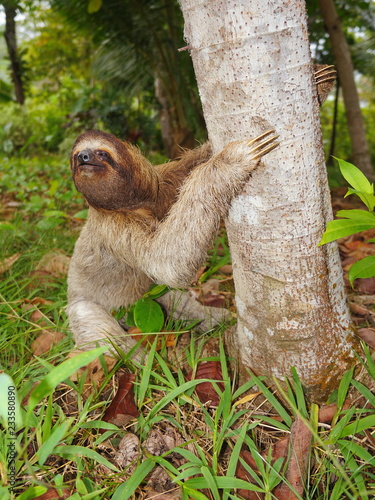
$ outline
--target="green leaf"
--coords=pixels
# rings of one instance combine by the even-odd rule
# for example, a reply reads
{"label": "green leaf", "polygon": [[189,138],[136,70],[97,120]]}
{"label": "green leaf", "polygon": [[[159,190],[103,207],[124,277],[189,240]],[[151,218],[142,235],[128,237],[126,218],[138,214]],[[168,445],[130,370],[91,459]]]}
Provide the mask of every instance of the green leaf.
{"label": "green leaf", "polygon": [[374,189],[373,184],[371,184],[363,173],[356,167],[352,164],[345,161],[341,159],[335,158],[338,162],[341,173],[347,182],[356,190],[363,193],[370,194],[374,195]]}
{"label": "green leaf", "polygon": [[60,217],[67,218],[69,217],[67,213],[63,211],[57,210],[46,210],[43,214],[44,217]]}
{"label": "green leaf", "polygon": [[59,180],[53,180],[50,184],[49,190],[48,191],[48,195],[52,197],[55,195],[58,190],[60,184]]}
{"label": "green leaf", "polygon": [[88,13],[91,14],[96,12],[99,11],[102,5],[102,0],[89,0],[88,6],[87,9]]}
{"label": "green leaf", "polygon": [[[48,489],[44,486],[29,486],[21,495],[17,496],[17,500],[32,500],[44,494],[47,490]],[[6,497],[1,496],[1,498],[6,500]],[[0,492],[2,494],[1,489]]]}
{"label": "green leaf", "polygon": [[166,285],[158,285],[154,284],[150,289],[150,290],[143,295],[143,298],[150,298],[155,299],[163,295],[169,291],[171,289]]}
{"label": "green leaf", "polygon": [[66,220],[62,218],[48,217],[46,217],[38,222],[37,225],[38,228],[44,230],[49,230],[54,228],[61,224]]}
{"label": "green leaf", "polygon": [[80,219],[87,219],[88,213],[88,209],[85,209],[78,212],[73,215],[73,218]]}
{"label": "green leaf", "polygon": [[375,215],[373,212],[369,212],[365,210],[355,209],[351,209],[353,210],[341,210],[336,213],[336,217],[341,217],[353,220],[356,220],[361,222],[372,223],[373,223],[375,227]]}
{"label": "green leaf", "polygon": [[351,219],[339,219],[337,220],[329,221],[326,226],[326,230],[323,234],[321,241],[319,242],[319,246],[333,241],[340,238],[351,235],[364,230],[371,229],[375,227],[375,223],[365,222],[358,222]]}
{"label": "green leaf", "polygon": [[355,421],[347,425],[342,431],[340,435],[340,437],[346,437],[350,435],[353,435],[367,429],[371,429],[371,428],[375,427],[375,414],[374,414]]}
{"label": "green leaf", "polygon": [[371,212],[374,210],[375,202],[375,196],[371,194],[365,193],[364,192],[348,188],[348,192],[346,193],[345,198],[350,195],[354,194],[358,196]]}
{"label": "green leaf", "polygon": [[[222,476],[214,476],[217,487],[221,489],[230,488],[234,488],[260,492],[264,490],[263,489],[255,485],[243,480],[232,477]],[[201,477],[195,477],[187,480],[184,484],[184,486],[190,487],[198,489],[202,489],[207,488],[207,483],[205,478]]]}
{"label": "green leaf", "polygon": [[68,359],[61,364],[53,368],[39,384],[35,388],[32,392],[29,399],[29,411],[35,408],[42,399],[53,392],[57,385],[65,380],[80,368],[86,365],[106,352],[109,349],[106,347],[101,347],[83,353],[73,358]]}
{"label": "green leaf", "polygon": [[15,225],[7,221],[0,221],[0,231],[15,231],[16,227]]}
{"label": "green leaf", "polygon": [[349,270],[348,277],[352,287],[355,279],[360,278],[370,278],[375,276],[375,255],[371,255],[353,264]]}
{"label": "green leaf", "polygon": [[74,419],[70,418],[60,424],[56,425],[54,430],[50,436],[41,446],[37,451],[37,455],[39,458],[38,463],[41,467],[43,465],[47,459],[52,453],[54,449],[60,442],[64,438],[70,427]]}
{"label": "green leaf", "polygon": [[61,445],[54,448],[54,454],[58,456],[67,457],[71,459],[76,460],[77,456],[84,456],[93,460],[105,466],[114,471],[118,472],[118,470],[115,466],[102,456],[98,453],[90,448],[82,447],[84,446],[68,445]]}
{"label": "green leaf", "polygon": [[153,300],[149,298],[142,298],[135,303],[134,310],[134,320],[136,325],[143,333],[147,333],[160,332],[164,324],[164,314],[162,309],[160,305]]}
{"label": "green leaf", "polygon": [[153,461],[149,457],[140,464],[140,465],[129,478],[116,489],[110,500],[126,500],[132,496],[138,486],[142,482],[149,472],[153,469],[155,465]]}
{"label": "green leaf", "polygon": [[134,306],[135,308],[134,304],[129,310],[127,313],[126,318],[126,324],[131,327],[135,327],[136,325],[134,317]]}

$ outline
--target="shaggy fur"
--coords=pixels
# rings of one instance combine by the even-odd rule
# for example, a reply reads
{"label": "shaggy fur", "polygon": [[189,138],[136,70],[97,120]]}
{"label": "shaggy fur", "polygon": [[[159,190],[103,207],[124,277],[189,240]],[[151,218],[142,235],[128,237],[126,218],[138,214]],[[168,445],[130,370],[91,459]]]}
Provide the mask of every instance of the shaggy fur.
{"label": "shaggy fur", "polygon": [[135,344],[110,314],[110,309],[131,304],[145,293],[153,282],[166,284],[172,287],[184,287],[192,282],[219,227],[220,219],[226,215],[232,199],[241,189],[261,157],[278,145],[272,130],[253,140],[232,142],[219,154],[212,157],[209,144],[185,153],[179,161],[153,167],[137,149],[109,134],[90,130],[79,137],[72,150],[71,165],[74,183],[90,205],[88,219],[76,244],[69,271],[68,282],[68,317],[78,347],[92,347],[95,341],[108,338],[127,351]]}

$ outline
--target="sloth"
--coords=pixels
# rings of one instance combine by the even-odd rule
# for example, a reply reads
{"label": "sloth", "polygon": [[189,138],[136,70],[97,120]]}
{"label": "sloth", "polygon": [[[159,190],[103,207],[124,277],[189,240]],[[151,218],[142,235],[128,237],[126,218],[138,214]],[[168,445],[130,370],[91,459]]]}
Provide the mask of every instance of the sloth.
{"label": "sloth", "polygon": [[[267,154],[278,145],[274,131],[269,129],[254,139],[231,142],[218,154],[213,156],[209,144],[184,153],[179,160],[156,166],[151,165],[137,148],[107,133],[92,130],[82,134],[75,142],[71,155],[72,176],[77,190],[82,193],[89,206],[88,218],[76,243],[68,274],[68,317],[77,347],[89,349],[108,340],[128,352],[137,344],[124,330],[111,314],[111,309],[132,304],[148,291],[152,283],[166,284],[171,287],[185,287],[192,283],[200,266],[204,262],[207,250],[218,230],[221,218],[225,217],[233,198],[238,194],[263,155]],[[141,360],[140,348],[132,350],[132,360]]]}
{"label": "sloth", "polygon": [[[141,297],[153,283],[165,284],[171,287],[186,287],[193,281],[199,268],[205,259],[207,250],[218,230],[221,219],[226,216],[232,200],[241,190],[262,157],[278,145],[274,131],[269,129],[254,139],[231,142],[218,154],[213,156],[209,144],[184,153],[179,160],[156,166],[151,165],[138,149],[110,134],[94,130],[83,133],[75,142],[70,157],[73,180],[78,191],[82,193],[89,206],[88,219],[77,241],[68,274],[68,317],[77,347],[89,349],[104,342],[115,344],[126,352],[130,351],[133,360],[141,361],[143,355],[133,339],[124,330],[111,314],[111,309],[130,305]],[[318,100],[322,105],[335,80],[335,71],[332,66],[315,66]],[[202,305],[193,319],[199,319],[208,313]],[[186,303],[184,298],[179,308],[182,313]]]}

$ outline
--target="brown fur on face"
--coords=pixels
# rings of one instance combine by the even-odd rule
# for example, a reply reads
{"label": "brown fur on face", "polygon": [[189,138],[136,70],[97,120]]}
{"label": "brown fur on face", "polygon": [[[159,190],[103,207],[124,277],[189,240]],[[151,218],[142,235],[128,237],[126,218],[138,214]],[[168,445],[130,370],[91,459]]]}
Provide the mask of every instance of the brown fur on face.
{"label": "brown fur on face", "polygon": [[113,135],[93,130],[82,134],[75,143],[71,155],[71,166],[74,182],[78,190],[83,194],[89,205],[97,209],[113,210],[118,211],[135,210],[141,208],[148,208],[157,204],[159,185],[160,180],[156,171],[136,148],[119,140]]}
{"label": "brown fur on face", "polygon": [[[89,204],[92,208],[121,212],[128,212],[141,209],[149,211],[160,220],[164,216],[176,198],[178,190],[186,176],[196,165],[205,161],[212,155],[208,144],[191,152],[187,152],[179,160],[156,166],[151,165],[138,149],[130,144],[119,140],[113,135],[95,130],[91,130],[79,136],[73,147],[70,159],[72,173],[74,182],[78,191],[82,193]],[[87,154],[88,160],[82,159],[82,151]]]}

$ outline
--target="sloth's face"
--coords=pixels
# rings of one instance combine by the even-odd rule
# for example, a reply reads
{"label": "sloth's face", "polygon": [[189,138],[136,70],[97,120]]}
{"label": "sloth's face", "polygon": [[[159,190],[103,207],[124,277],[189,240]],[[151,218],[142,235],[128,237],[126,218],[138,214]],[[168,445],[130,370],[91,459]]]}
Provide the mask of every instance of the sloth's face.
{"label": "sloth's face", "polygon": [[77,190],[82,193],[89,204],[95,208],[116,211],[134,210],[144,206],[153,197],[155,173],[151,170],[148,163],[134,147],[121,141],[112,135],[98,131],[88,131],[79,137],[73,147],[70,159],[73,178]]}

